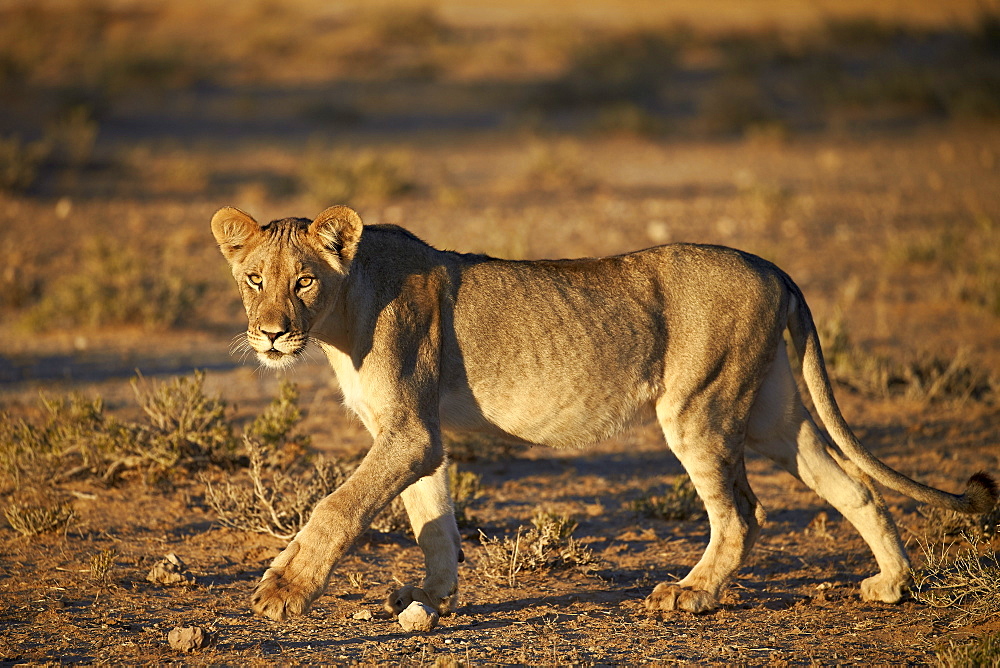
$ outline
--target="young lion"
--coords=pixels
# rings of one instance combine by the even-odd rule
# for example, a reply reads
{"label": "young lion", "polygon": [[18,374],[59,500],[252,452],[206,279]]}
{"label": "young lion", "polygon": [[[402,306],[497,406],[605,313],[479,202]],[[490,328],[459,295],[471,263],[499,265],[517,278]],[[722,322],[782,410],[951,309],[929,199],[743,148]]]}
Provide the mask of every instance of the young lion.
{"label": "young lion", "polygon": [[[303,613],[324,590],[336,563],[384,506],[400,493],[427,564],[422,586],[404,586],[390,596],[386,606],[396,613],[418,600],[445,614],[456,605],[461,548],[449,492],[440,427],[490,432],[525,443],[562,447],[586,445],[614,435],[641,416],[655,414],[669,446],[687,471],[705,505],[712,530],[708,547],[698,564],[678,583],[659,583],[646,600],[647,609],[706,612],[718,606],[720,592],[747,557],[764,519],[764,511],[747,482],[744,459],[745,446],[770,457],[826,499],[856,527],[873,552],[881,572],[861,582],[864,600],[899,602],[910,579],[910,566],[894,524],[870,479],[927,504],[969,513],[986,512],[997,500],[997,487],[986,473],[973,474],[963,495],[953,495],[916,483],[878,460],[856,440],[834,400],[813,320],[800,290],[784,271],[758,257],[726,247],[674,244],[606,258],[547,261],[513,261],[435,250],[399,226],[364,226],[354,210],[337,205],[314,219],[288,218],[261,225],[236,208],[223,208],[212,218],[212,230],[240,288],[249,320],[247,340],[265,366],[281,368],[293,362],[312,340],[320,345],[336,374],[347,406],[359,416],[375,441],[359,467],[339,489],[318,503],[309,521],[265,572],[252,597],[253,610],[276,621]],[[800,401],[782,336],[787,328],[826,436]]]}

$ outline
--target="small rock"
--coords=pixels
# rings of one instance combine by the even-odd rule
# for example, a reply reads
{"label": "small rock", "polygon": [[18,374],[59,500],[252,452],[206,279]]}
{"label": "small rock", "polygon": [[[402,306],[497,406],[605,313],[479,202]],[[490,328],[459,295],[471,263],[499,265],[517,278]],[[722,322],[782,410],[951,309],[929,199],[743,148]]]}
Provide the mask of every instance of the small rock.
{"label": "small rock", "polygon": [[189,652],[206,647],[209,642],[209,634],[199,627],[176,627],[168,633],[168,641],[172,649],[180,651]]}
{"label": "small rock", "polygon": [[437,624],[439,620],[439,615],[434,609],[427,605],[418,601],[412,601],[404,611],[400,613],[398,619],[400,624],[404,630],[412,632],[427,632],[432,630]]}
{"label": "small rock", "polygon": [[363,621],[371,621],[373,618],[371,611],[367,609],[363,609],[356,611],[353,615],[353,619]]}
{"label": "small rock", "polygon": [[169,553],[161,561],[156,563],[149,572],[146,577],[147,581],[157,584],[163,585],[184,584],[194,584],[195,580],[192,576],[186,573],[186,566],[175,553]]}

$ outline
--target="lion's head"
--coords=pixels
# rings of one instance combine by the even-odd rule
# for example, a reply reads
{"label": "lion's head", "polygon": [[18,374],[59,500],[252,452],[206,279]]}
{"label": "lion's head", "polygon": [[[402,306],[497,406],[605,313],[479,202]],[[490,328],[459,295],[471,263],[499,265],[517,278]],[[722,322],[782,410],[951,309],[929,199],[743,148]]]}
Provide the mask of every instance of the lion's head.
{"label": "lion's head", "polygon": [[240,290],[248,319],[246,340],[264,366],[282,368],[292,363],[304,350],[309,340],[311,330],[329,314],[340,285],[347,275],[361,235],[362,221],[356,212],[344,205],[325,209],[313,222],[302,218],[288,218],[261,225],[247,214],[233,207],[223,207],[213,217],[211,223],[213,234],[229,264]]}

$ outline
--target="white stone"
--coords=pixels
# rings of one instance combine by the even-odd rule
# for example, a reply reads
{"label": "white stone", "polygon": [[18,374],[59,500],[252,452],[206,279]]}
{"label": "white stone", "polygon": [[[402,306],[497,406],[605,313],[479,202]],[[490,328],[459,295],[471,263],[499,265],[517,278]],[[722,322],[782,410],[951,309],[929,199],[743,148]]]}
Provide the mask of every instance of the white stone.
{"label": "white stone", "polygon": [[203,648],[209,644],[209,634],[199,627],[177,627],[170,631],[168,635],[168,641],[170,646],[175,650],[189,652]]}
{"label": "white stone", "polygon": [[399,614],[399,622],[403,629],[410,632],[427,632],[432,630],[437,624],[439,620],[439,615],[434,609],[427,605],[418,601],[412,601],[406,609]]}

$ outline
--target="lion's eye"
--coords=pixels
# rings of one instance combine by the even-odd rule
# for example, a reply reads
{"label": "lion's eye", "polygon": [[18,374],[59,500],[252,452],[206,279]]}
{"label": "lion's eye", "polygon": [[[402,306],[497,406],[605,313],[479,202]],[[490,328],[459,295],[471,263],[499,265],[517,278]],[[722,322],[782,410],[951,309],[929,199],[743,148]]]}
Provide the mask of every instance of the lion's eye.
{"label": "lion's eye", "polygon": [[247,281],[250,286],[258,290],[262,285],[263,280],[261,276],[257,274],[247,274]]}
{"label": "lion's eye", "polygon": [[314,283],[314,278],[310,277],[303,277],[299,278],[296,284],[297,289],[304,289],[309,287]]}

